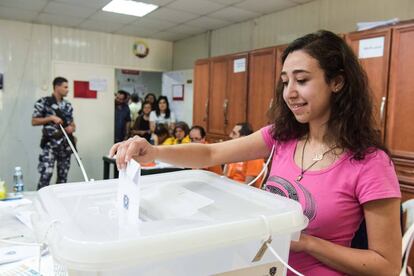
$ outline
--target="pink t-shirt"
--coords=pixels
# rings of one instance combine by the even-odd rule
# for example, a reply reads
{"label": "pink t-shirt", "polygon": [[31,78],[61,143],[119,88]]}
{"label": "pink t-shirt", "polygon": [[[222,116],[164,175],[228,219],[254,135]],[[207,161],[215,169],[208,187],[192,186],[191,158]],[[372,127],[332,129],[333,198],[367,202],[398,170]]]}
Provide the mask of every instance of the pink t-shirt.
{"label": "pink t-shirt", "polygon": [[[301,203],[305,215],[309,220],[309,226],[302,232],[341,245],[350,247],[352,239],[363,218],[363,211],[362,204],[374,200],[388,198],[401,198],[398,180],[393,165],[385,152],[379,150],[367,155],[364,160],[359,161],[351,159],[351,153],[345,153],[329,167],[319,170],[305,172],[303,179],[299,182],[295,180],[301,172],[300,167],[294,162],[294,154],[297,143],[296,139],[281,143],[274,140],[271,134],[271,125],[261,129],[262,135],[266,144],[270,149],[275,144],[276,150],[272,161],[272,167],[266,185],[266,190],[273,193],[293,199]],[[330,276],[344,274],[326,266],[308,254],[291,252],[289,259],[289,264],[298,271],[306,275]]]}

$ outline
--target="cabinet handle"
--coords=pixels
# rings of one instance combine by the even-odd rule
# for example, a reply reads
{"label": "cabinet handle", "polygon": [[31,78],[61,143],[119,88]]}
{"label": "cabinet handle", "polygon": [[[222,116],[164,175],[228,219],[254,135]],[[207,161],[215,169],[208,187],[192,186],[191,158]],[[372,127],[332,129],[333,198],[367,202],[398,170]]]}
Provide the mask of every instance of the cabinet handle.
{"label": "cabinet handle", "polygon": [[229,103],[228,99],[225,99],[223,104],[224,118],[224,125],[227,126],[228,122],[227,114],[228,108],[228,103]]}
{"label": "cabinet handle", "polygon": [[380,108],[380,121],[382,124],[384,116],[384,112],[386,101],[386,97],[384,97],[386,96],[382,97]]}
{"label": "cabinet handle", "polygon": [[399,168],[398,167],[397,172],[399,172],[407,174],[414,174],[414,170],[405,169],[401,169]]}
{"label": "cabinet handle", "polygon": [[208,111],[209,103],[209,99],[207,99],[205,105],[205,112],[204,116],[203,121],[207,121],[208,117]]}
{"label": "cabinet handle", "polygon": [[269,110],[272,108],[274,99],[275,98],[271,98],[268,109]]}

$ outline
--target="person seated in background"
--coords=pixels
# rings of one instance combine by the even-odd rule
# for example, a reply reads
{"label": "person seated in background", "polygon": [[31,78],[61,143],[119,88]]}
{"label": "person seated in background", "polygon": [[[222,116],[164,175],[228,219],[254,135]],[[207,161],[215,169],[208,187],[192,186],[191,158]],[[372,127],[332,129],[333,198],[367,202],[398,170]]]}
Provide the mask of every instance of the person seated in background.
{"label": "person seated in background", "polygon": [[171,135],[175,127],[175,117],[174,113],[170,110],[169,105],[168,98],[165,96],[160,96],[157,102],[155,111],[150,112],[150,129],[154,132],[156,125],[160,124],[164,124],[168,126],[168,128],[171,132]]}
{"label": "person seated in background", "polygon": [[[189,134],[189,138],[191,142],[192,143],[196,143],[209,144],[206,140],[206,132],[202,126],[195,125],[190,129]],[[220,175],[223,173],[221,165],[215,165],[215,166],[203,168],[203,170],[206,170]]]}
{"label": "person seated in background", "polygon": [[156,94],[150,93],[146,94],[146,95],[144,99],[144,102],[150,102],[151,104],[151,109],[153,112],[156,108],[156,105],[157,99],[155,95]]}
{"label": "person seated in background", "polygon": [[191,142],[189,136],[188,137],[189,131],[189,127],[186,122],[181,121],[179,122],[177,122],[174,129],[174,138],[175,136],[174,144],[180,144],[189,143]]}
{"label": "person seated in background", "polygon": [[[255,159],[257,160],[252,160],[241,162],[227,164],[224,169],[223,174],[231,179],[241,182],[245,183],[249,183],[258,176],[263,168],[264,164],[264,159]],[[247,136],[253,133],[252,128],[248,122],[244,122],[236,124],[229,136],[232,139],[236,139],[242,137]],[[256,186],[260,183],[260,179],[253,185]]]}
{"label": "person seated in background", "polygon": [[130,102],[129,106],[131,118],[131,125],[133,126],[135,122],[139,115],[140,111],[142,107],[142,103],[137,93],[133,93],[130,98]]}
{"label": "person seated in background", "polygon": [[154,145],[173,145],[174,143],[174,137],[171,137],[168,127],[164,124],[160,124],[156,125],[153,135]]}
{"label": "person seated in background", "polygon": [[149,102],[145,102],[142,107],[142,109],[138,112],[142,114],[138,116],[131,130],[131,137],[137,135],[144,138],[148,141],[150,141],[151,137],[151,135],[149,117],[151,110],[151,103]]}

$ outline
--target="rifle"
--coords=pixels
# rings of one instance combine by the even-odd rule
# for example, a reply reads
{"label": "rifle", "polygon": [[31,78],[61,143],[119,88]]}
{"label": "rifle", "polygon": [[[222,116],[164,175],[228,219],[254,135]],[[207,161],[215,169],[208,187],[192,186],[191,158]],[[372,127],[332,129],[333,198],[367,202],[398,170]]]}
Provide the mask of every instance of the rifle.
{"label": "rifle", "polygon": [[[53,96],[46,97],[46,101],[47,105],[51,107],[54,111],[57,117],[59,117],[63,121],[62,125],[64,129],[65,128],[70,125],[69,124],[66,119],[62,111],[59,107],[57,103],[56,98],[52,95]],[[47,142],[51,140],[51,138],[55,139],[59,139],[63,138],[64,134],[63,133],[60,129],[56,130],[52,135],[48,134],[46,130],[44,128],[40,146],[41,146],[42,149],[46,144]],[[76,137],[72,134],[68,134],[68,136],[74,147],[76,150]]]}

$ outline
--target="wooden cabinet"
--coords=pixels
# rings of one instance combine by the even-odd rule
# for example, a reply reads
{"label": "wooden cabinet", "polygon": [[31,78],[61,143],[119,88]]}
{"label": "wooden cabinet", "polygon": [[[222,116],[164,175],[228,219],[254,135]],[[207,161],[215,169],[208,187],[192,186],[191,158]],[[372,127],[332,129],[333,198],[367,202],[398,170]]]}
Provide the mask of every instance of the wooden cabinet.
{"label": "wooden cabinet", "polygon": [[[393,156],[409,160],[414,160],[414,126],[413,122],[414,114],[414,110],[413,106],[414,102],[414,53],[413,49],[414,43],[414,24],[409,25],[394,27],[393,32],[389,86],[389,95],[386,125],[387,124],[385,141]],[[414,185],[414,180],[412,183]]]}
{"label": "wooden cabinet", "polygon": [[[385,142],[392,153],[403,197],[403,201],[414,198],[414,126],[413,122],[414,114],[414,110],[413,106],[414,102],[414,52],[412,51],[414,44],[414,24],[407,24],[398,26],[392,28],[392,43],[388,93],[388,104],[386,120]],[[409,261],[409,266],[414,267],[414,250],[411,250]]]}
{"label": "wooden cabinet", "polygon": [[[390,54],[391,32],[391,28],[381,28],[383,29],[378,29],[361,32],[356,32],[345,35],[345,39],[359,59],[362,66],[366,72],[369,82],[370,89],[373,93],[374,107],[374,114],[376,121],[377,127],[381,130],[383,139],[385,134],[385,124],[386,104],[388,97],[387,93],[388,89],[389,60]],[[360,44],[367,43],[374,40],[383,41],[383,53],[381,56],[369,57],[359,56]]]}
{"label": "wooden cabinet", "polygon": [[[398,26],[392,28],[392,43],[388,95],[388,104],[386,120],[386,124],[385,141],[392,154],[401,189],[403,196],[402,201],[414,198],[414,126],[413,122],[414,114],[414,110],[413,106],[414,102],[414,53],[412,50],[414,43],[414,24],[407,24]],[[409,262],[411,266],[414,266],[414,252],[411,253]]]}
{"label": "wooden cabinet", "polygon": [[249,54],[249,83],[248,96],[247,121],[252,125],[253,130],[257,130],[271,123],[268,112],[276,99],[276,90],[282,68],[281,57],[282,52],[286,49],[287,45],[282,45],[280,46],[262,49],[251,51]]}
{"label": "wooden cabinet", "polygon": [[281,45],[277,47],[276,48],[276,62],[275,79],[275,87],[277,88],[278,83],[280,79],[280,75],[282,70],[282,62],[281,57],[283,52],[287,47],[289,45],[285,44],[287,45]]}
{"label": "wooden cabinet", "polygon": [[247,77],[248,57],[247,53],[240,53],[231,55],[216,57],[209,59],[198,60],[195,65],[194,78],[194,84],[193,125],[200,125],[205,128],[211,141],[227,139],[230,132],[236,123],[246,121],[247,97]]}
{"label": "wooden cabinet", "polygon": [[207,129],[208,109],[209,84],[209,59],[204,59],[202,60],[198,60],[195,65],[194,72],[194,91],[195,91],[193,99],[193,125],[199,125],[206,129]]}
{"label": "wooden cabinet", "polygon": [[214,58],[210,60],[209,105],[208,127],[207,132],[214,135],[222,136],[226,138],[236,123],[242,122],[246,120],[247,76],[247,70],[248,62],[246,53],[232,55]]}
{"label": "wooden cabinet", "polygon": [[[344,37],[356,54],[360,56],[360,49],[361,41],[368,42],[373,39],[382,39],[383,43],[383,54],[372,57],[362,58],[359,59],[367,74],[371,90],[374,96],[375,106],[374,110],[378,127],[382,130],[384,142],[390,151],[392,155],[403,193],[403,198],[414,198],[414,138],[414,124],[411,122],[414,117],[414,109],[411,107],[414,102],[414,78],[412,77],[414,72],[414,53],[412,50],[414,43],[414,24],[402,24],[398,26],[381,28],[367,31],[350,33]],[[379,45],[374,42],[374,46]]]}
{"label": "wooden cabinet", "polygon": [[262,49],[250,52],[249,57],[249,79],[248,102],[248,109],[247,120],[252,126],[254,130],[257,130],[269,123],[267,114],[274,100],[275,90],[276,60],[276,47]]}
{"label": "wooden cabinet", "polygon": [[[412,121],[414,117],[414,110],[413,106],[414,102],[414,53],[412,49],[414,45],[414,24],[404,24],[394,27],[389,27],[361,32],[357,32],[346,35],[346,40],[358,56],[359,52],[360,40],[379,38],[383,38],[383,55],[381,56],[359,59],[366,72],[369,80],[370,87],[374,95],[375,105],[375,113],[377,124],[381,129],[385,143],[391,153],[394,162],[402,193],[402,201],[414,198],[414,125]],[[409,265],[413,267],[414,263],[414,252],[410,253]]]}
{"label": "wooden cabinet", "polygon": [[225,121],[225,115],[224,117],[225,110],[224,106],[227,95],[226,90],[227,92],[228,62],[227,57],[220,57],[211,59],[210,64],[209,100],[208,123],[207,133],[226,135],[225,130],[226,126]]}
{"label": "wooden cabinet", "polygon": [[247,53],[238,54],[232,55],[228,57],[228,72],[227,89],[226,98],[223,104],[224,108],[225,134],[227,138],[233,128],[236,124],[241,122],[245,122],[247,118],[247,102],[248,80],[248,74],[247,70],[249,66],[248,55]]}
{"label": "wooden cabinet", "polygon": [[211,141],[221,140],[225,140],[236,123],[249,121],[255,131],[269,124],[268,112],[275,99],[275,88],[280,75],[281,67],[280,56],[286,45],[276,47],[272,47],[249,52],[198,60],[195,65],[194,72],[194,84],[193,125],[200,125],[205,128]]}

